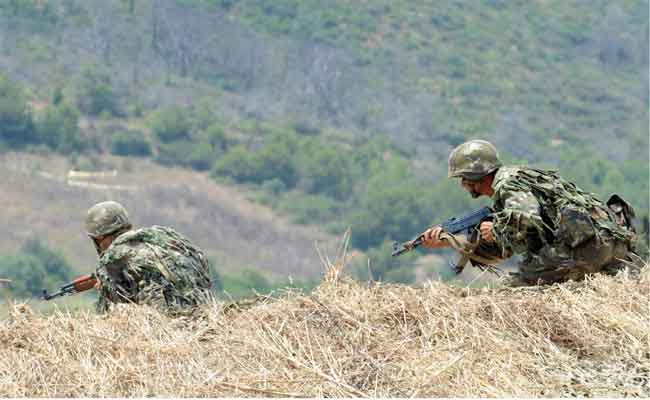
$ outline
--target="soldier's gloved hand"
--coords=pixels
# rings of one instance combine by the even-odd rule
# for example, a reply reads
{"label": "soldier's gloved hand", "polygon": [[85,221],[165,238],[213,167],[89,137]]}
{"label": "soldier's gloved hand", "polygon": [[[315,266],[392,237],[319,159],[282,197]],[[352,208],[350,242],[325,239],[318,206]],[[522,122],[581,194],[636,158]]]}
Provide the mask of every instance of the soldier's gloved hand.
{"label": "soldier's gloved hand", "polygon": [[423,236],[424,240],[422,244],[424,247],[431,248],[438,248],[449,247],[449,243],[441,238],[440,240],[440,235],[443,231],[443,228],[439,226],[434,226],[436,227],[431,228],[424,232]]}
{"label": "soldier's gloved hand", "polygon": [[486,221],[481,223],[479,229],[481,234],[481,238],[487,242],[494,242],[495,240],[494,229],[493,230],[494,225],[493,222]]}

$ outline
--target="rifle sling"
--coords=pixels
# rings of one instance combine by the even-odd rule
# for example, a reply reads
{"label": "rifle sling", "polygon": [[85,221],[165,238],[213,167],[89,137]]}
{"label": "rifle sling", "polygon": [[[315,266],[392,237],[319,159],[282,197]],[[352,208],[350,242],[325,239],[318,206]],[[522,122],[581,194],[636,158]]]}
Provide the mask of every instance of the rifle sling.
{"label": "rifle sling", "polygon": [[454,249],[461,254],[461,258],[458,264],[459,267],[463,267],[470,259],[482,264],[491,266],[504,260],[503,258],[497,257],[486,257],[475,253],[476,249],[478,248],[479,242],[471,242],[464,237],[459,235],[455,235],[444,231],[440,235],[440,239],[446,240],[450,245]]}

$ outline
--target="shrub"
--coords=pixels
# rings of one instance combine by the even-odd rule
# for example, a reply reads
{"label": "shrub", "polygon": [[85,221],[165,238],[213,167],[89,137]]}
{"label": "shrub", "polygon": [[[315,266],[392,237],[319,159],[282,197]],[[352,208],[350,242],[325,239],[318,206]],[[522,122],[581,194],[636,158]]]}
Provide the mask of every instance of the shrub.
{"label": "shrub", "polygon": [[129,131],[117,133],[111,137],[110,150],[112,154],[123,156],[135,156],[144,157],[152,155],[151,145],[142,132],[130,130]]}
{"label": "shrub", "polygon": [[80,83],[77,103],[80,110],[85,113],[95,116],[101,115],[103,113],[111,115],[120,115],[117,96],[113,90],[112,85],[112,80],[109,72],[101,68],[93,67],[86,67],[83,71]]}
{"label": "shrub", "polygon": [[276,178],[272,178],[274,179],[267,180],[263,182],[262,187],[263,190],[274,195],[279,195],[287,190],[286,186],[282,180]]}
{"label": "shrub", "polygon": [[36,132],[31,113],[28,106],[21,89],[2,74],[0,74],[0,139],[10,147],[20,147],[37,141]]}
{"label": "shrub", "polygon": [[155,113],[151,121],[151,127],[154,133],[161,141],[166,143],[174,141],[185,140],[189,139],[191,128],[190,122],[186,115],[186,110],[179,106],[170,106]]}
{"label": "shrub", "polygon": [[59,86],[58,86],[54,89],[52,97],[52,104],[56,106],[60,104],[64,99],[63,88]]}
{"label": "shrub", "polygon": [[172,141],[174,142],[160,143],[158,147],[158,153],[155,159],[160,164],[171,166],[176,165],[189,165],[189,160],[191,155],[194,150],[194,144],[188,141]]}
{"label": "shrub", "polygon": [[271,141],[255,153],[251,153],[242,146],[238,146],[229,151],[225,156],[216,161],[213,170],[213,174],[232,177],[239,182],[261,183],[268,180],[277,179],[283,182],[287,188],[293,187],[297,180],[297,172],[292,157],[293,153],[291,147],[281,141]]}
{"label": "shrub", "polygon": [[65,153],[82,150],[85,146],[85,142],[78,128],[79,112],[73,105],[64,102],[58,105],[48,107],[43,116],[37,120],[37,129],[40,141],[55,150]]}
{"label": "shrub", "polygon": [[273,287],[266,277],[256,270],[248,268],[236,275],[232,274],[226,274],[222,275],[223,290],[231,296],[236,298],[251,295],[253,291],[261,293],[267,293],[271,291]]}
{"label": "shrub", "polygon": [[259,183],[269,179],[277,178],[283,182],[289,188],[295,186],[298,176],[296,168],[293,159],[293,154],[290,148],[286,144],[279,142],[273,142],[264,146],[259,152],[255,153],[253,157],[257,170],[255,176],[255,182]]}
{"label": "shrub", "polygon": [[203,139],[212,146],[213,149],[222,151],[226,149],[226,141],[225,132],[222,125],[218,123],[213,123],[207,127],[205,131],[202,132]]}
{"label": "shrub", "polygon": [[302,195],[298,198],[291,196],[282,200],[279,205],[280,210],[291,214],[295,223],[306,224],[323,223],[334,218],[339,212],[339,206],[338,202],[328,197],[317,195]]}
{"label": "shrub", "polygon": [[203,142],[194,145],[188,157],[185,161],[188,165],[194,169],[202,171],[207,170],[212,166],[215,159],[215,152],[213,148],[209,143]]}
{"label": "shrub", "polygon": [[315,124],[309,121],[305,120],[301,120],[296,122],[292,125],[293,129],[298,133],[302,135],[309,136],[315,136],[321,134],[321,129]]}
{"label": "shrub", "polygon": [[35,296],[40,294],[44,286],[44,282],[46,277],[45,271],[43,266],[39,259],[33,256],[22,254],[4,255],[0,260],[0,268],[8,279],[12,280],[12,293],[18,297]]}
{"label": "shrub", "polygon": [[38,239],[32,238],[25,242],[22,248],[22,252],[35,257],[42,263],[47,274],[58,279],[65,280],[69,279],[72,275],[72,270],[62,253],[51,249],[44,243]]}
{"label": "shrub", "polygon": [[402,240],[415,234],[432,221],[434,204],[431,198],[431,193],[409,173],[406,164],[399,160],[393,160],[385,163],[383,170],[378,172],[370,178],[365,192],[360,195],[359,204],[349,218],[349,225],[353,227],[351,240],[354,246],[363,249],[380,245],[385,239]]}
{"label": "shrub", "polygon": [[239,182],[249,182],[254,180],[257,172],[256,162],[250,152],[248,152],[244,146],[239,145],[234,147],[220,159],[216,160],[212,171],[213,175],[228,176]]}
{"label": "shrub", "polygon": [[43,243],[37,239],[29,239],[25,243],[18,254],[12,254],[0,257],[0,269],[6,277],[12,280],[12,292],[17,296],[37,296],[41,294],[43,289],[48,287],[59,286],[72,278],[72,269],[61,253],[50,249]]}
{"label": "shrub", "polygon": [[312,145],[303,148],[299,157],[299,172],[301,182],[308,193],[317,194],[321,193],[336,198],[341,199],[349,196],[351,187],[350,170],[349,162],[346,154],[340,150],[333,147],[323,147],[316,143]]}

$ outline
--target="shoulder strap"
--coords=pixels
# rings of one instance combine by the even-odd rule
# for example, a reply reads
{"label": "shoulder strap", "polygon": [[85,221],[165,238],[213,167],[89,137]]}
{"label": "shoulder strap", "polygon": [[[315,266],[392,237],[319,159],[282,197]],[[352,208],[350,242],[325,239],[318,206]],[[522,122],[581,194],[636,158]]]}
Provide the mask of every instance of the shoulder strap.
{"label": "shoulder strap", "polygon": [[472,242],[462,236],[449,233],[444,231],[440,234],[440,238],[447,241],[455,250],[461,254],[461,258],[457,264],[458,269],[464,267],[468,261],[472,260],[481,264],[488,266],[488,268],[493,270],[495,269],[494,265],[504,260],[504,258],[493,256],[495,257],[488,257],[476,254],[475,252],[478,246],[478,241]]}

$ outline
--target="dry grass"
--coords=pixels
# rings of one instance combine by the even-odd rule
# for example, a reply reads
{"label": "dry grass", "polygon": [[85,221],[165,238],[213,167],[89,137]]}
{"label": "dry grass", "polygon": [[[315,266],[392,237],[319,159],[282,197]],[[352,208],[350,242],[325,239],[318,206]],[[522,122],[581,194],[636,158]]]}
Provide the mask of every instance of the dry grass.
{"label": "dry grass", "polygon": [[598,276],[584,282],[529,289],[482,288],[478,289],[457,288],[433,281],[421,289],[397,285],[370,285],[352,281],[343,275],[341,263],[333,262],[320,286],[310,295],[293,292],[240,304],[215,303],[200,311],[195,318],[183,317],[171,319],[146,307],[127,306],[101,317],[85,311],[74,315],[63,311],[47,316],[17,304],[0,323],[0,397],[167,396],[327,397],[486,396],[650,396],[650,268],[646,266],[636,279],[623,274],[615,278]]}

